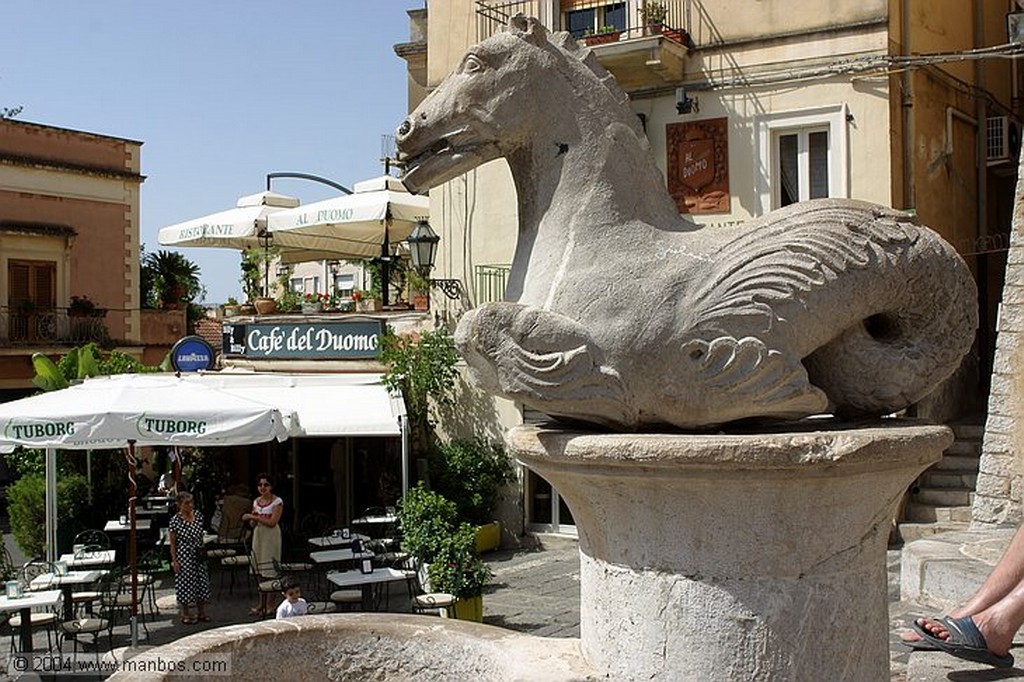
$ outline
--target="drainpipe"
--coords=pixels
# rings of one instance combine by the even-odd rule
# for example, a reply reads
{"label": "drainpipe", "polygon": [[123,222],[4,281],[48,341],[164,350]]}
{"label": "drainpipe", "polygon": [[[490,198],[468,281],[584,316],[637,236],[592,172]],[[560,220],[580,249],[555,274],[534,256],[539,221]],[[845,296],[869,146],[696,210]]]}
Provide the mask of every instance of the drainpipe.
{"label": "drainpipe", "polygon": [[[912,86],[912,76],[910,70],[904,70],[900,76],[900,101],[902,124],[902,179],[903,209],[916,210],[916,201],[912,162],[913,158],[913,124],[912,109],[913,105]],[[911,0],[902,0],[900,4],[900,56],[907,56],[909,51],[907,42],[909,38],[908,22],[910,13],[908,5]]]}

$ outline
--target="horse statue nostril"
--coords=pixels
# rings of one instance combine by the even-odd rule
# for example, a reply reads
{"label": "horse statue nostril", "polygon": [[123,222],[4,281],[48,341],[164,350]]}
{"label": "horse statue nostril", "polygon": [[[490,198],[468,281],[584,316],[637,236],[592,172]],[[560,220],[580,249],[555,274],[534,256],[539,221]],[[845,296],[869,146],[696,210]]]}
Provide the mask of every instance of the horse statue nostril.
{"label": "horse statue nostril", "polygon": [[400,126],[398,130],[399,135],[404,135],[408,134],[411,129],[411,125],[408,120],[404,120]]}

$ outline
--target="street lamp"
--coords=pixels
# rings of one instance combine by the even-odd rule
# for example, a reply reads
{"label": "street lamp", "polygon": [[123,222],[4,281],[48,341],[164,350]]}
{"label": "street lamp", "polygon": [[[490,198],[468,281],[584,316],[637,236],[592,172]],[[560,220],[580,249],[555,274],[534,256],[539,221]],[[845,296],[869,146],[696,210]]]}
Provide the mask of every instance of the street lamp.
{"label": "street lamp", "polygon": [[257,236],[260,245],[264,248],[263,297],[269,297],[269,268],[270,254],[269,250],[273,240],[273,236],[266,228],[260,230]]}
{"label": "street lamp", "polygon": [[426,219],[420,218],[416,225],[406,240],[410,250],[410,260],[412,265],[420,275],[427,279],[432,286],[437,286],[449,299],[456,300],[461,297],[463,290],[461,281],[457,279],[433,279],[429,278],[430,271],[433,267],[440,237],[432,229]]}

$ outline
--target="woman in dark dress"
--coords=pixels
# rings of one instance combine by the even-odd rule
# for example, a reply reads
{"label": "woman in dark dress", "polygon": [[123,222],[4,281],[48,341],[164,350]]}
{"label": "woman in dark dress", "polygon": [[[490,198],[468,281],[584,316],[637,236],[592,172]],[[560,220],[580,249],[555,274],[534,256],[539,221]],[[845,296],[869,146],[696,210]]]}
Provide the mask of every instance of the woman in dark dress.
{"label": "woman in dark dress", "polygon": [[176,497],[177,512],[172,518],[169,525],[169,541],[172,566],[175,576],[175,591],[180,610],[180,620],[182,624],[193,624],[197,621],[190,615],[190,607],[194,604],[197,609],[197,620],[205,622],[209,620],[205,610],[205,604],[210,598],[210,582],[205,560],[200,551],[203,546],[204,529],[202,515],[195,510],[193,496],[186,492],[181,492]]}

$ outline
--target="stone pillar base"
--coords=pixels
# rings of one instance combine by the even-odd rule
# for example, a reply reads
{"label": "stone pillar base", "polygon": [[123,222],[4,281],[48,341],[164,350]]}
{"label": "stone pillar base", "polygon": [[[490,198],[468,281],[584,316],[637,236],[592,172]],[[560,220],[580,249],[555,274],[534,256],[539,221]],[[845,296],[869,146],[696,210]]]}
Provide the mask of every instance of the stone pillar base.
{"label": "stone pillar base", "polygon": [[600,434],[524,426],[511,430],[508,439],[514,456],[553,484],[571,509],[579,532],[581,557],[581,649],[588,663],[613,680],[877,680],[889,678],[885,551],[894,510],[907,486],[953,442],[950,429],[890,420],[856,428],[819,422],[764,433],[733,435]]}

